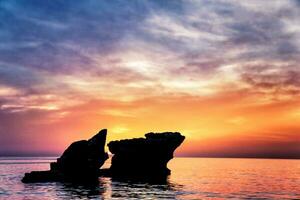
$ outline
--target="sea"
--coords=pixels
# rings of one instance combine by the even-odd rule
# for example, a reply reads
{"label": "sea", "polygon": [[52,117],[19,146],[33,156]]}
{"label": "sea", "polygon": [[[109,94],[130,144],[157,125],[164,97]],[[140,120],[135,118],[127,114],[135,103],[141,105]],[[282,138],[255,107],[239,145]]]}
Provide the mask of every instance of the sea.
{"label": "sea", "polygon": [[[300,199],[300,160],[268,159],[195,158],[174,158],[168,163],[168,167],[172,170],[171,174],[165,181],[159,182],[154,182],[126,180],[114,180],[110,178],[99,178],[98,184],[85,185],[51,182],[53,183],[31,183],[23,184],[21,180],[25,172],[29,172],[33,170],[45,170],[49,169],[49,163],[57,159],[53,157],[0,157],[0,199],[17,200],[26,200],[85,199],[161,199]],[[110,163],[108,161],[104,167],[109,167]]]}

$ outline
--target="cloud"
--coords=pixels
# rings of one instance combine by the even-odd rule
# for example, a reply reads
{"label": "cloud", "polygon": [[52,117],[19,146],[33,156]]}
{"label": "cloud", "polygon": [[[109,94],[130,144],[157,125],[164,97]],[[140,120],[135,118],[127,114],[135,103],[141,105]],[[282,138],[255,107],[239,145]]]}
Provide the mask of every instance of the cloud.
{"label": "cloud", "polygon": [[[299,46],[296,28],[296,20],[299,16],[292,0],[284,4],[279,1],[271,4],[267,2],[256,2],[252,3],[225,1],[216,2],[208,1],[195,2],[191,1],[179,2],[135,2],[127,3],[119,1],[113,3],[106,1],[88,1],[77,3],[70,1],[41,3],[37,1],[3,1],[0,6],[2,21],[0,39],[3,43],[0,47],[0,59],[5,65],[18,66],[39,74],[35,77],[49,77],[53,75],[61,78],[65,76],[80,80],[97,79],[109,82],[113,85],[123,84],[125,90],[131,93],[132,89],[129,85],[135,82],[146,90],[152,89],[158,85],[166,92],[191,93],[191,87],[177,87],[173,83],[182,81],[182,85],[193,85],[201,90],[207,90],[216,91],[216,85],[222,85],[219,80],[225,80],[223,85],[234,83],[238,86],[241,79],[249,85],[246,79],[251,76],[244,66],[246,62],[260,60],[267,62],[275,60],[282,62],[286,59],[295,60],[299,53]],[[63,85],[71,90],[63,92],[73,93],[73,85],[64,80],[59,81],[58,78],[49,78],[54,83],[43,83],[47,85]],[[20,67],[11,67],[10,71],[17,74]],[[194,95],[204,95],[193,88]],[[59,8],[63,12],[53,12]],[[229,69],[229,66],[241,66]],[[90,87],[95,87],[92,80]],[[211,80],[217,81],[210,85]]]}
{"label": "cloud", "polygon": [[[95,101],[112,101],[120,103],[135,103],[148,99],[157,99],[168,104],[171,99],[186,97],[205,103],[201,99],[218,99],[216,105],[228,100],[223,96],[232,95],[246,106],[276,105],[281,102],[296,102],[300,93],[299,72],[300,25],[299,1],[230,1],[226,0],[216,1],[121,1],[102,1],[88,0],[79,2],[70,0],[61,1],[15,0],[2,0],[0,4],[0,114],[12,124],[19,119],[35,119],[36,113],[42,118],[53,120],[50,116],[66,116],[62,113],[82,112],[80,118],[87,118],[84,113],[85,105]],[[131,118],[139,118],[140,112],[124,111],[124,107],[98,105],[101,109],[100,115],[110,119],[114,117]],[[243,122],[244,116],[239,112],[227,118],[233,124]],[[25,130],[29,126],[24,122],[22,126]],[[11,127],[15,135],[19,130]],[[45,127],[29,130],[46,130]],[[240,104],[230,99],[231,104]],[[126,122],[123,127],[128,128]]]}
{"label": "cloud", "polygon": [[28,88],[33,85],[41,82],[40,78],[37,74],[36,72],[24,67],[20,66],[14,66],[1,63],[0,64],[0,84],[2,84],[14,87],[21,88],[25,90]]}
{"label": "cloud", "polygon": [[242,69],[241,76],[241,81],[245,83],[250,91],[258,93],[262,95],[267,95],[271,98],[275,100],[279,100],[294,99],[298,97],[300,93],[300,84],[299,80],[300,76],[300,72],[298,68],[297,69],[297,64],[282,63],[276,62],[278,63],[255,63],[248,65],[244,65]]}

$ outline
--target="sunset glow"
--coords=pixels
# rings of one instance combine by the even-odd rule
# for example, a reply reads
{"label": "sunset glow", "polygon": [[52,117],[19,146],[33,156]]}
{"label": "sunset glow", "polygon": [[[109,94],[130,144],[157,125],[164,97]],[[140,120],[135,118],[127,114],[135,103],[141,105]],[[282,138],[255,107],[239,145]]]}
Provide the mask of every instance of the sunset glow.
{"label": "sunset glow", "polygon": [[259,1],[261,5],[246,1],[113,1],[48,1],[0,1],[0,155],[58,155],[74,140],[87,139],[103,128],[108,128],[108,141],[126,138],[141,137],[147,132],[180,131],[187,139],[176,152],[176,156],[265,157],[300,158],[300,12],[300,3],[296,1]]}

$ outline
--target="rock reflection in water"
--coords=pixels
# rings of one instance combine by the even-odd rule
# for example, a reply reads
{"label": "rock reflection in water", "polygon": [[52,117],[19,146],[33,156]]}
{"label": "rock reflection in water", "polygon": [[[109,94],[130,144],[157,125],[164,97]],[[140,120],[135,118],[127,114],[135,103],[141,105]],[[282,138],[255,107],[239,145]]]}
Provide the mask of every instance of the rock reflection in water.
{"label": "rock reflection in water", "polygon": [[[71,199],[136,199],[177,199],[177,197],[180,193],[180,185],[170,183],[168,179],[160,180],[155,180],[119,179],[114,179],[106,177],[100,177],[98,183],[88,184],[84,185],[80,184],[68,183],[55,183],[57,187],[51,187],[56,189],[56,191],[47,191],[49,192],[58,199],[70,198]],[[29,192],[35,189],[31,187],[39,186],[38,184],[30,184],[26,186]]]}

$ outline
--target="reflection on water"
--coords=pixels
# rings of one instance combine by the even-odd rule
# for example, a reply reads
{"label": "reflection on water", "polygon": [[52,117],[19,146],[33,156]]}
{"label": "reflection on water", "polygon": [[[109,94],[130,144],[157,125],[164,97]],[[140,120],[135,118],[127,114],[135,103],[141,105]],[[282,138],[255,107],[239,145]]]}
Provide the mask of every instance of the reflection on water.
{"label": "reflection on water", "polygon": [[67,183],[58,183],[46,185],[40,184],[25,184],[24,191],[40,191],[40,194],[44,196],[47,192],[47,196],[51,197],[51,199],[100,199],[98,198],[105,199],[148,199],[177,199],[176,192],[180,189],[171,184],[167,181],[163,183],[153,183],[125,181],[126,180],[118,181],[112,181],[111,178],[100,178],[98,184],[83,185]]}
{"label": "reflection on water", "polygon": [[125,180],[106,178],[99,178],[99,182],[94,184],[84,185],[65,183],[40,183],[24,184],[20,182],[24,172],[35,170],[47,170],[49,165],[44,163],[46,159],[40,160],[32,159],[22,160],[21,158],[16,160],[0,159],[0,199],[88,199],[227,199],[257,199],[261,198],[270,199],[300,199],[300,160],[294,160],[232,159],[179,158],[173,160],[168,164],[172,171],[172,175],[166,179],[154,182],[138,180]]}

